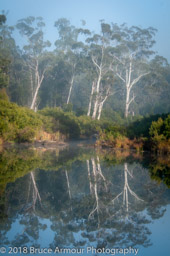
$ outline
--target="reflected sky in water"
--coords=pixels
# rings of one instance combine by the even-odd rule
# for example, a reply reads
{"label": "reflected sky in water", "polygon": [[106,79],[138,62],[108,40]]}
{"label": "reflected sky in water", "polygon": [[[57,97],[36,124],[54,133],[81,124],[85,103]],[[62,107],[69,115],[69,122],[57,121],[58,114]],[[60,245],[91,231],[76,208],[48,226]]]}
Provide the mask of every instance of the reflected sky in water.
{"label": "reflected sky in water", "polygon": [[[62,249],[71,248],[85,250],[80,254],[74,252],[67,255],[95,255],[95,253],[87,252],[87,247],[98,249],[98,253],[103,249],[106,253],[97,255],[114,255],[115,249],[119,250],[115,255],[124,255],[126,251],[120,251],[122,247],[127,248],[126,255],[139,255],[144,256],[168,255],[170,248],[168,240],[170,236],[170,193],[168,187],[168,176],[160,181],[160,175],[156,175],[160,162],[153,166],[153,160],[149,157],[143,157],[125,152],[119,152],[97,151],[93,148],[80,144],[61,149],[54,150],[40,149],[13,149],[2,152],[0,157],[1,177],[0,190],[1,194],[0,205],[0,245],[7,248],[11,246],[20,247],[51,248],[54,252],[56,247]],[[41,255],[33,251],[30,255]],[[64,252],[58,255],[66,255]],[[165,168],[167,174],[167,166]]]}

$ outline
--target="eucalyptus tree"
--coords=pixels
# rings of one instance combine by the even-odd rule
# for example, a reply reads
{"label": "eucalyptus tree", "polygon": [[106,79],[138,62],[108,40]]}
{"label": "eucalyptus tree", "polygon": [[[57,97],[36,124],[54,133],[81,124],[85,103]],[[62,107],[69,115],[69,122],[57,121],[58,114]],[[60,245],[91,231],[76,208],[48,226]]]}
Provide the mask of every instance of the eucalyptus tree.
{"label": "eucalyptus tree", "polygon": [[138,27],[134,26],[129,28],[124,24],[120,26],[116,24],[112,24],[112,32],[113,36],[119,36],[120,38],[119,43],[115,45],[115,47],[111,49],[110,54],[112,58],[112,64],[110,68],[115,75],[120,79],[124,86],[126,94],[125,101],[125,118],[130,114],[130,106],[134,101],[136,97],[134,93],[133,88],[143,77],[147,76],[150,72],[148,62],[149,58],[155,53],[151,50],[155,42],[153,38],[157,30],[151,27],[146,29],[142,29]]}
{"label": "eucalyptus tree", "polygon": [[113,74],[111,74],[110,69],[111,62],[112,58],[110,58],[109,51],[109,50],[112,45],[112,40],[111,35],[112,37],[111,29],[110,25],[105,23],[101,20],[101,30],[100,34],[93,34],[91,37],[87,38],[86,42],[88,43],[89,49],[89,56],[90,56],[94,71],[93,72],[93,79],[90,97],[87,115],[90,116],[92,111],[92,118],[95,119],[100,119],[104,103],[111,94],[111,86],[113,85],[114,79]]}
{"label": "eucalyptus tree", "polygon": [[152,59],[151,59],[149,63],[150,67],[150,74],[145,77],[141,80],[141,84],[139,81],[140,88],[135,88],[136,93],[138,94],[138,98],[136,99],[136,103],[139,103],[138,106],[140,114],[145,115],[146,113],[151,114],[166,113],[170,111],[170,104],[169,100],[170,94],[170,66],[166,58],[165,58],[161,56],[157,55]]}
{"label": "eucalyptus tree", "polygon": [[8,86],[9,82],[9,67],[11,62],[12,56],[12,50],[16,47],[14,39],[12,37],[12,33],[14,29],[12,26],[8,26],[6,23],[6,16],[3,14],[1,14],[0,17],[0,88],[3,88]]}
{"label": "eucalyptus tree", "polygon": [[48,55],[45,51],[46,47],[50,47],[51,43],[49,41],[45,41],[44,38],[43,28],[45,27],[45,24],[42,17],[38,17],[36,18],[31,16],[24,19],[19,20],[16,26],[22,36],[25,36],[26,42],[26,43],[23,47],[23,54],[25,54],[28,68],[30,76],[30,88],[32,96],[30,107],[32,109],[36,110],[37,108],[37,99],[38,93],[44,78],[45,72],[47,71],[48,65]]}
{"label": "eucalyptus tree", "polygon": [[62,53],[63,57],[63,60],[69,65],[70,77],[68,84],[69,84],[69,90],[66,102],[66,104],[69,104],[76,75],[81,71],[81,65],[80,65],[83,53],[84,47],[84,46],[83,42],[79,41],[79,37],[81,33],[86,34],[90,31],[77,28],[69,23],[71,22],[65,18],[61,18],[56,21],[54,25],[57,29],[58,33],[58,38],[55,43],[57,53],[61,55]]}

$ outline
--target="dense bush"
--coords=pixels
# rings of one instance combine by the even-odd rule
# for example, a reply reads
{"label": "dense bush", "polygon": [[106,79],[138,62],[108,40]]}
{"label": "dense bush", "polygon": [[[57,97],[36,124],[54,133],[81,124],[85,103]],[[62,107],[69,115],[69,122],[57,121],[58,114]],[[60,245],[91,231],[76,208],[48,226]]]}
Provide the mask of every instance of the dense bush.
{"label": "dense bush", "polygon": [[39,114],[46,117],[47,118],[52,118],[51,121],[51,130],[54,132],[58,130],[69,138],[79,138],[80,136],[84,136],[88,137],[92,136],[97,133],[102,129],[104,129],[110,124],[108,121],[104,121],[92,120],[92,118],[87,116],[81,116],[77,117],[72,111],[68,112],[64,112],[61,108],[55,107],[57,108],[43,108],[45,109],[39,111]]}
{"label": "dense bush", "polygon": [[66,135],[67,135],[68,138],[75,138],[79,137],[80,133],[80,128],[79,126],[77,117],[71,112],[64,112],[61,108],[55,107],[57,108],[44,108],[43,110],[39,111],[40,115],[42,115],[46,117],[51,117],[51,128],[53,132],[59,131]]}
{"label": "dense bush", "polygon": [[[161,154],[168,154],[170,151],[170,115],[162,115],[162,117],[155,116],[147,117],[133,123],[129,126],[125,127],[114,126],[110,126],[106,129],[100,133],[100,137],[97,143],[99,145],[113,147],[117,148],[132,149],[136,149],[138,152],[144,149]],[[156,120],[157,121],[151,121]]]}
{"label": "dense bush", "polygon": [[168,117],[164,120],[161,118],[160,118],[156,121],[152,122],[152,124],[149,130],[149,133],[151,138],[152,150],[157,152],[158,153],[169,153],[170,151],[170,115],[168,115]]}
{"label": "dense bush", "polygon": [[23,142],[32,140],[36,134],[37,131],[41,128],[42,124],[42,122],[38,115],[31,110],[27,108],[21,107],[14,103],[12,103],[7,100],[0,99],[0,136],[3,140],[8,141],[12,141]]}
{"label": "dense bush", "polygon": [[137,137],[148,137],[150,136],[149,132],[153,121],[157,121],[160,117],[164,120],[167,116],[167,114],[162,114],[164,115],[153,115],[145,117],[140,117],[140,119],[133,122],[128,126],[127,127],[127,133],[128,137],[132,138]]}

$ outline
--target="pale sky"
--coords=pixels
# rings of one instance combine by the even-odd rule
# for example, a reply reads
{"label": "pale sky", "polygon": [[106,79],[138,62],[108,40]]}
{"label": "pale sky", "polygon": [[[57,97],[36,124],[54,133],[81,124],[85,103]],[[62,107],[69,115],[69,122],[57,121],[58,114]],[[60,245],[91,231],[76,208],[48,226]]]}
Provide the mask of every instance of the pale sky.
{"label": "pale sky", "polygon": [[159,30],[155,38],[157,42],[155,48],[159,55],[166,57],[170,61],[170,0],[0,0],[0,10],[8,11],[7,20],[7,24],[11,25],[15,25],[17,20],[30,16],[42,16],[46,24],[46,38],[52,42],[54,42],[57,38],[56,30],[54,27],[54,22],[58,19],[62,17],[69,19],[74,26],[81,26],[81,20],[85,20],[88,28],[91,30],[95,31],[99,30],[99,20],[103,19],[109,23],[111,22],[121,24],[125,22],[130,26],[134,25],[143,28],[151,26]]}

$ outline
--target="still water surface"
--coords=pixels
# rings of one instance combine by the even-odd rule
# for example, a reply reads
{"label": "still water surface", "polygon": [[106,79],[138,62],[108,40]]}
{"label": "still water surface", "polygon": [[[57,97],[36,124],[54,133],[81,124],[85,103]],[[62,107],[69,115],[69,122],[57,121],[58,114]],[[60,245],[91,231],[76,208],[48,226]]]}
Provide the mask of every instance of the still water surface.
{"label": "still water surface", "polygon": [[57,255],[91,255],[111,255],[168,256],[170,252],[170,192],[168,188],[169,180],[169,167],[167,159],[154,159],[147,155],[143,157],[132,153],[116,151],[98,151],[88,145],[74,143],[65,148],[51,149],[39,149],[11,148],[3,151],[0,155],[0,248],[2,254],[6,251],[5,255],[10,255],[10,249],[13,255]]}

